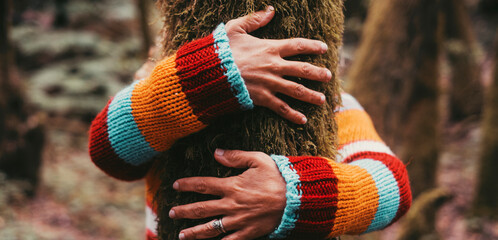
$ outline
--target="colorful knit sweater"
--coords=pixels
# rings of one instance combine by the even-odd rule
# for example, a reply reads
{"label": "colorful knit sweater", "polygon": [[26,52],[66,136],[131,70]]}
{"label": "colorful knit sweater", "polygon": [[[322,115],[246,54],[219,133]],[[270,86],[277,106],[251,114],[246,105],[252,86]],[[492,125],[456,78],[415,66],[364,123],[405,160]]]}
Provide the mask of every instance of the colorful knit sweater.
{"label": "colorful knit sweater", "polygon": [[[156,236],[156,213],[151,201],[160,180],[152,172],[148,173],[152,158],[160,152],[167,150],[177,140],[202,129],[217,117],[243,110],[251,109],[253,105],[239,71],[234,63],[223,23],[210,35],[184,45],[172,56],[158,63],[149,78],[136,82],[119,92],[96,117],[90,129],[89,149],[92,161],[107,174],[121,180],[134,180],[146,177],[147,191],[146,223],[147,237],[151,239]],[[411,196],[407,173],[403,164],[389,149],[378,136],[369,117],[353,97],[342,93],[343,106],[336,111],[340,144],[336,162],[319,157],[272,156],[287,184],[287,202],[280,226],[270,236],[274,238],[319,239],[346,234],[358,234],[382,229],[402,216],[410,208]]]}

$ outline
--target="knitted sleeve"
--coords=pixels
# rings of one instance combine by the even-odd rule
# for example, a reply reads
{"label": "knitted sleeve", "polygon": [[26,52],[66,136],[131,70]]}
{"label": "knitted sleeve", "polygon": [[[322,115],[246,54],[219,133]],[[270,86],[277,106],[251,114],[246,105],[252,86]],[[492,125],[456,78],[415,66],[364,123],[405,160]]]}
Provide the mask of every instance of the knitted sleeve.
{"label": "knitted sleeve", "polygon": [[167,150],[177,140],[202,129],[215,118],[222,115],[252,108],[253,104],[239,71],[234,63],[224,26],[220,24],[213,33],[208,36],[186,44],[179,48],[175,54],[158,63],[149,78],[138,81],[119,92],[96,117],[91,126],[89,136],[89,150],[92,161],[106,173],[116,178],[124,180],[133,180],[143,178],[150,166],[151,159],[160,152]]}
{"label": "knitted sleeve", "polygon": [[376,132],[369,116],[352,96],[348,94],[342,94],[343,106],[336,111],[336,119],[338,123],[338,135],[340,143],[338,154],[335,161],[320,157],[298,157],[273,155],[272,157],[277,164],[287,184],[287,203],[280,226],[272,233],[271,238],[308,239],[319,239],[330,238],[346,234],[360,234],[382,229],[394,222],[407,212],[411,204],[411,192],[407,172],[404,165],[382,141]]}

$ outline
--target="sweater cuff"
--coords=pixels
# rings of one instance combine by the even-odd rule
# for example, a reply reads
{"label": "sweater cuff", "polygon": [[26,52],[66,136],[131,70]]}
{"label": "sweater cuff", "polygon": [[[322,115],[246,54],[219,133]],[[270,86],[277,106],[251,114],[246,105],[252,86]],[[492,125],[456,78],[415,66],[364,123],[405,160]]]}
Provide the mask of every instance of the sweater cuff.
{"label": "sweater cuff", "polygon": [[229,79],[227,79],[231,86],[232,91],[238,100],[242,110],[252,109],[254,106],[244,82],[244,81],[238,68],[235,63],[229,44],[229,40],[225,29],[225,25],[221,22],[212,34],[215,40],[216,50],[221,61],[222,68],[224,69],[224,74]]}
{"label": "sweater cuff", "polygon": [[273,155],[271,157],[276,163],[280,171],[286,182],[287,193],[286,194],[287,200],[282,219],[280,224],[277,228],[270,236],[270,238],[281,239],[285,238],[298,239],[325,239],[330,233],[333,226],[337,207],[337,179],[327,159],[318,157],[289,157]]}

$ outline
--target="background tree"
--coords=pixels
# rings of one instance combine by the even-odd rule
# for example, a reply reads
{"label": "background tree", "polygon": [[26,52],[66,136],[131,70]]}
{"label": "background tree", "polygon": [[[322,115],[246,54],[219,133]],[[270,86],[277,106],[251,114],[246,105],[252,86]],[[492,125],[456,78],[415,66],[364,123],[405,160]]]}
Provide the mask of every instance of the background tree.
{"label": "background tree", "polygon": [[438,125],[439,121],[438,104],[438,96],[439,58],[441,50],[442,26],[440,19],[440,0],[378,0],[371,3],[364,29],[363,36],[348,78],[351,82],[351,92],[371,115],[378,131],[399,156],[405,161],[411,178],[412,192],[415,196],[435,185],[435,176],[438,157],[439,143]]}
{"label": "background tree", "polygon": [[483,101],[483,93],[480,81],[480,69],[478,56],[479,52],[479,47],[474,35],[468,12],[462,0],[443,0],[444,9],[445,35],[445,43],[447,56],[451,69],[451,76],[449,92],[449,120],[453,122],[460,121],[471,116],[477,116],[481,113]]}
{"label": "background tree", "polygon": [[478,183],[475,202],[474,200],[474,213],[483,216],[498,216],[498,175],[495,173],[498,168],[498,120],[498,33],[495,38],[494,57],[494,73],[491,85],[488,89],[486,99],[482,124],[482,147],[480,161],[480,168],[478,176]]}
{"label": "background tree", "polygon": [[7,177],[24,180],[26,180],[29,184],[25,190],[27,194],[33,196],[38,180],[38,171],[40,166],[44,135],[43,130],[36,115],[30,115],[28,107],[24,100],[22,89],[19,78],[12,69],[13,58],[12,47],[9,39],[11,2],[10,0],[6,0],[1,2],[0,13],[0,77],[0,170],[6,173]]}

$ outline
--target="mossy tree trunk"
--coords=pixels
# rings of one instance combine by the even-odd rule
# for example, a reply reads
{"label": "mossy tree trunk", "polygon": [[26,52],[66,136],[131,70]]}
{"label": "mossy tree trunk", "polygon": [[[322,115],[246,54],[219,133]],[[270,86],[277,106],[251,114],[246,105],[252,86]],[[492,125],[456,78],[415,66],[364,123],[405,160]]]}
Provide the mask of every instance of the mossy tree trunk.
{"label": "mossy tree trunk", "polygon": [[333,113],[338,103],[339,83],[337,79],[338,49],[341,44],[343,25],[342,0],[327,0],[311,1],[291,0],[287,1],[273,0],[161,0],[160,4],[165,15],[166,24],[163,30],[166,32],[165,51],[169,52],[185,42],[207,35],[221,22],[226,22],[230,20],[264,8],[269,5],[275,6],[275,16],[268,25],[252,33],[257,37],[280,39],[298,37],[317,39],[326,42],[329,47],[328,53],[318,56],[296,56],[289,59],[309,62],[331,69],[333,79],[328,83],[322,83],[293,78],[289,80],[297,81],[310,88],[324,93],[327,97],[327,102],[321,106],[316,106],[281,96],[291,106],[307,116],[309,122],[304,125],[297,125],[289,122],[268,109],[259,107],[236,115],[225,116],[215,121],[202,131],[177,141],[170,150],[158,157],[153,167],[161,177],[161,186],[155,197],[158,207],[158,233],[160,239],[175,239],[181,229],[203,223],[213,218],[197,220],[173,220],[168,217],[169,210],[173,206],[211,199],[213,197],[192,193],[179,193],[172,188],[173,182],[179,178],[193,176],[214,176],[223,177],[239,174],[242,170],[223,167],[214,160],[213,153],[215,148],[260,151],[270,154],[293,155],[319,155],[334,159],[336,152],[336,124]]}
{"label": "mossy tree trunk", "polygon": [[451,82],[449,92],[449,120],[453,122],[457,122],[472,116],[479,116],[482,110],[483,98],[483,91],[480,81],[480,69],[477,56],[479,49],[478,44],[475,38],[467,10],[462,0],[444,0],[444,5],[446,48],[448,60],[451,68]]}
{"label": "mossy tree trunk", "polygon": [[474,214],[482,216],[493,216],[496,218],[498,215],[498,175],[496,172],[498,168],[498,83],[498,33],[495,38],[494,74],[491,85],[488,89],[487,93],[482,124],[482,147],[480,159],[480,168],[478,176],[478,184],[476,194],[476,198],[474,202]]}
{"label": "mossy tree trunk", "polygon": [[356,53],[356,57],[349,74],[353,94],[371,115],[380,134],[394,150],[405,162],[410,162],[407,166],[411,179],[412,191],[415,197],[425,190],[433,187],[435,183],[435,176],[438,157],[439,134],[438,129],[439,116],[438,111],[438,79],[439,75],[438,66],[441,47],[442,24],[440,13],[440,0],[379,0],[372,2],[365,25],[361,43]]}
{"label": "mossy tree trunk", "polygon": [[38,182],[38,172],[41,160],[41,153],[43,145],[44,136],[43,129],[40,124],[37,116],[28,114],[28,107],[24,102],[21,85],[19,83],[18,78],[14,73],[12,64],[13,60],[12,48],[9,39],[11,0],[6,0],[1,2],[0,13],[0,77],[0,171],[6,172],[7,177],[28,181],[29,187],[25,189],[27,194],[32,196]]}

